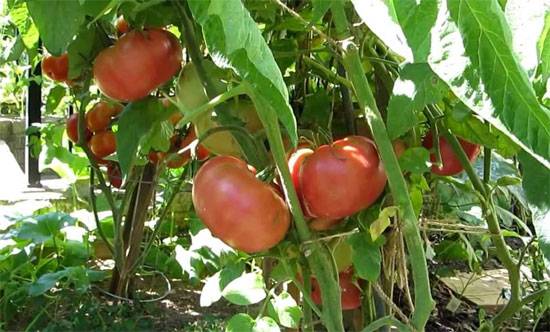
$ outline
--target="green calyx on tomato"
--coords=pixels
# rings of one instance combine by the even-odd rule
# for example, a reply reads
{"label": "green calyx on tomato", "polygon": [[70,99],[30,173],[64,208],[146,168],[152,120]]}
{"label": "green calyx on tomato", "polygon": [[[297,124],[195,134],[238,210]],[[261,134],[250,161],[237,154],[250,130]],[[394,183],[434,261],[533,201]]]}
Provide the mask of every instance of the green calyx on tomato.
{"label": "green calyx on tomato", "polygon": [[104,94],[115,100],[128,102],[142,99],[176,74],[181,67],[182,57],[182,48],[177,38],[171,33],[162,29],[152,28],[142,31],[133,30],[125,34],[111,46],[101,51],[94,61],[93,72],[96,83]]}
{"label": "green calyx on tomato", "polygon": [[206,162],[199,170],[194,179],[192,194],[193,203],[197,214],[214,235],[232,247],[249,253],[253,253],[267,250],[278,244],[286,236],[290,223],[290,213],[283,199],[272,186],[258,180],[245,162],[232,156],[217,156]]}
{"label": "green calyx on tomato", "polygon": [[[452,148],[445,138],[440,136],[438,141],[441,159],[441,165],[436,165],[437,157],[434,152],[430,154],[430,159],[433,164],[431,168],[432,173],[443,176],[450,176],[458,174],[464,170],[458,158],[455,154]],[[480,146],[476,144],[471,143],[459,138],[459,142],[471,163],[474,161],[480,152]],[[424,138],[422,143],[424,147],[430,150],[433,148],[433,135],[431,130]]]}

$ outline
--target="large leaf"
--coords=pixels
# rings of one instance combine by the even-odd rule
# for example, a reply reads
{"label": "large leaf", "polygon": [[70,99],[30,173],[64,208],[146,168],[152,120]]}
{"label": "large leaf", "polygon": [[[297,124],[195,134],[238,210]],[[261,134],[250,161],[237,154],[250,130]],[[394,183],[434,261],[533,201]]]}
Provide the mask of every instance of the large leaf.
{"label": "large leaf", "polygon": [[375,243],[372,240],[369,233],[356,233],[349,237],[348,242],[352,248],[352,255],[353,265],[358,275],[362,278],[372,282],[376,281],[380,274],[381,264],[381,256],[379,246]]}
{"label": "large leaf", "polygon": [[120,116],[118,123],[118,131],[116,132],[117,156],[123,173],[127,174],[135,160],[139,145],[141,139],[159,122],[167,119],[172,114],[163,107],[157,98],[150,98],[128,104]]}
{"label": "large leaf", "polygon": [[547,12],[545,19],[545,23],[543,31],[542,31],[538,41],[537,46],[540,62],[540,70],[544,81],[548,80],[550,73],[550,12]]}
{"label": "large leaf", "polygon": [[393,88],[393,92],[388,105],[388,121],[387,126],[390,139],[394,139],[404,134],[414,126],[417,125],[417,117],[414,112],[421,112],[426,105],[435,103],[441,100],[448,88],[433,72],[427,64],[422,63],[416,64],[405,64],[401,70],[400,75]]}
{"label": "large leaf", "polygon": [[269,315],[275,319],[281,325],[288,328],[299,328],[300,320],[302,316],[302,312],[300,307],[288,292],[284,291],[278,295],[274,295],[270,301],[268,307],[268,311]]}
{"label": "large leaf", "polygon": [[49,52],[54,55],[59,55],[65,51],[68,45],[77,33],[84,19],[84,13],[78,1],[52,0],[32,0],[27,3],[29,12],[37,27],[44,45]]}
{"label": "large leaf", "polygon": [[29,19],[29,14],[26,2],[19,2],[14,4],[9,13],[10,17],[13,22],[17,27],[19,32],[22,37],[22,40],[25,46],[29,49],[34,47],[38,41],[39,37],[38,31],[35,24]]}
{"label": "large leaf", "polygon": [[258,112],[274,112],[286,129],[292,141],[297,142],[296,121],[288,101],[288,92],[281,73],[267,44],[253,19],[240,0],[189,0],[188,4],[196,21],[201,25],[206,43],[213,57],[219,65],[229,64],[244,81],[248,82],[254,90],[254,94],[266,101],[267,109],[258,109]]}
{"label": "large leaf", "polygon": [[370,29],[385,43],[395,52],[410,62],[425,62],[430,48],[430,42],[429,33],[437,17],[437,0],[402,0],[397,2],[385,0],[352,0],[355,9],[359,15]]}
{"label": "large leaf", "polygon": [[546,258],[548,267],[550,264],[550,170],[545,168],[533,158],[529,155],[525,153],[520,153],[519,158],[523,171],[523,178],[522,185],[529,204],[529,207],[532,212],[532,219],[538,239],[540,248]]}
{"label": "large leaf", "polygon": [[543,30],[545,22],[545,15],[550,9],[550,1],[546,0],[508,0],[505,9],[505,15],[511,29],[513,41],[513,49],[517,55],[523,68],[532,76],[539,62],[537,47],[538,38]]}
{"label": "large leaf", "polygon": [[232,281],[223,289],[222,294],[224,298],[233,303],[239,305],[248,305],[256,303],[264,299],[266,295],[262,276],[257,273],[247,273]]}
{"label": "large leaf", "polygon": [[67,214],[55,212],[49,213],[28,218],[23,221],[17,233],[17,238],[30,240],[34,243],[39,244],[51,239],[59,234],[61,229],[66,226],[74,225],[76,223],[76,219]]}
{"label": "large leaf", "polygon": [[547,158],[550,154],[550,112],[539,104],[526,74],[522,69],[513,52],[509,28],[497,0],[478,1],[466,0],[449,0],[441,3],[438,19],[432,33],[431,51],[429,61],[432,68],[450,87],[455,94],[471,109],[513,140],[548,168],[550,168],[550,162]]}

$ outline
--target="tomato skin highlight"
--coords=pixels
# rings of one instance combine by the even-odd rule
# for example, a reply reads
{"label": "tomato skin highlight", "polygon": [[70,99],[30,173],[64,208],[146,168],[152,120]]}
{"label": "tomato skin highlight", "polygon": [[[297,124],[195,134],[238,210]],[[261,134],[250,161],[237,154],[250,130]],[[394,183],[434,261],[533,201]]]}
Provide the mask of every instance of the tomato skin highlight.
{"label": "tomato skin highlight", "polygon": [[[339,280],[341,299],[342,310],[351,310],[360,307],[361,303],[361,292],[359,288],[354,284],[352,279],[353,271],[351,268],[339,273]],[[322,305],[321,294],[322,291],[316,279],[313,276],[311,279],[312,288],[311,293],[311,297],[314,303],[318,305]]]}
{"label": "tomato skin highlight", "polygon": [[[78,143],[78,119],[79,115],[78,113],[74,113],[67,119],[66,124],[66,129],[67,135],[72,142],[74,143]],[[92,135],[92,134],[86,127],[85,129],[85,137],[86,135],[85,142],[89,141]]]}
{"label": "tomato skin highlight", "polygon": [[118,114],[122,111],[122,106],[119,104],[110,104],[104,101],[100,101],[89,111],[86,114],[86,121],[87,127],[90,131],[94,132],[98,132],[106,130],[110,123],[112,117]]}
{"label": "tomato skin highlight", "polygon": [[125,34],[113,45],[101,51],[94,61],[93,72],[96,83],[104,94],[116,100],[129,102],[141,99],[171,78],[180,69],[182,60],[182,49],[180,43],[174,35],[166,30],[153,28],[142,31],[131,31]]}
{"label": "tomato skin highlight", "polygon": [[284,238],[290,225],[290,213],[284,201],[271,186],[258,180],[250,170],[245,162],[237,158],[229,156],[218,156],[209,160],[200,168],[195,177],[192,193],[193,202],[197,214],[214,235],[232,247],[250,253],[264,251],[274,246]]}
{"label": "tomato skin highlight", "polygon": [[[448,143],[444,137],[440,136],[439,139],[439,146],[442,164],[439,168],[435,163],[437,162],[437,157],[434,152],[430,154],[430,159],[433,164],[431,168],[432,173],[443,176],[452,176],[461,173],[464,169],[449,143]],[[458,137],[458,140],[471,163],[476,159],[480,151],[480,146],[476,144],[468,142]],[[433,135],[431,131],[423,138],[423,146],[429,150],[433,148]]]}
{"label": "tomato skin highlight", "polygon": [[92,152],[96,157],[101,159],[115,152],[116,150],[116,139],[114,133],[110,131],[106,131],[104,132],[97,133],[92,136],[90,143],[90,148]]}
{"label": "tomato skin highlight", "polygon": [[383,193],[386,182],[386,175],[374,144],[370,139],[360,136],[349,136],[330,145],[325,145],[316,149],[313,154],[305,159],[300,170],[299,185],[305,208],[312,217],[323,220],[323,224],[328,225],[328,221],[342,219],[370,206]]}
{"label": "tomato skin highlight", "polygon": [[41,63],[42,73],[50,78],[55,81],[64,82],[68,80],[68,56],[66,52],[60,56],[56,56],[50,55],[44,57]]}
{"label": "tomato skin highlight", "polygon": [[305,205],[303,204],[303,200],[300,183],[300,171],[303,163],[305,159],[313,154],[313,150],[308,148],[300,148],[293,153],[288,160],[288,164],[291,175],[292,181],[296,191],[297,195],[299,198],[303,213],[305,218],[311,218],[311,216],[307,210]]}

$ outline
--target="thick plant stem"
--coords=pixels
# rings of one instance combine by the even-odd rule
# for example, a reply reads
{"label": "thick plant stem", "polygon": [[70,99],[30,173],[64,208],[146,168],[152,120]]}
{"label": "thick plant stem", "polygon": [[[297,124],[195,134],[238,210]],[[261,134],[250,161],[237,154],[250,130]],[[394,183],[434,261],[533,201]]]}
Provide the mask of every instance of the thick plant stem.
{"label": "thick plant stem", "polygon": [[[425,253],[420,234],[417,219],[410,198],[407,186],[400,168],[384,123],[376,104],[375,99],[365,75],[356,46],[350,42],[345,47],[343,57],[343,64],[352,82],[356,96],[369,124],[388,177],[389,186],[394,197],[394,201],[398,204],[403,222],[403,232],[409,254],[414,283],[415,309],[412,314],[412,324],[416,330],[423,330],[428,319],[434,307],[434,302],[431,295],[429,278]],[[342,18],[339,20],[335,20],[335,24],[348,26],[342,1],[334,1],[332,7],[332,11],[341,12],[334,18]]]}
{"label": "thick plant stem", "polygon": [[266,131],[267,136],[274,159],[281,177],[283,186],[289,207],[294,219],[295,224],[301,242],[308,242],[303,244],[304,249],[304,254],[312,271],[316,278],[322,291],[322,297],[323,309],[321,318],[328,331],[344,331],[343,325],[342,312],[340,298],[340,290],[338,282],[338,276],[332,263],[332,257],[326,246],[316,241],[311,241],[312,235],[307,225],[302,212],[297,194],[293,185],[287,162],[280,129],[275,113],[271,106],[260,97],[255,95],[251,89],[250,94],[256,106],[267,110],[264,112],[257,112]]}
{"label": "thick plant stem", "polygon": [[512,317],[524,305],[521,296],[520,270],[513,258],[501,232],[496,210],[490,194],[485,185],[475,172],[466,154],[462,148],[457,138],[452,135],[446,127],[443,131],[444,136],[449,143],[455,154],[459,159],[474,187],[483,198],[481,204],[491,236],[492,241],[496,248],[496,255],[508,272],[508,277],[511,289],[510,299],[506,306],[496,315],[492,318],[492,324],[495,329],[506,320]]}

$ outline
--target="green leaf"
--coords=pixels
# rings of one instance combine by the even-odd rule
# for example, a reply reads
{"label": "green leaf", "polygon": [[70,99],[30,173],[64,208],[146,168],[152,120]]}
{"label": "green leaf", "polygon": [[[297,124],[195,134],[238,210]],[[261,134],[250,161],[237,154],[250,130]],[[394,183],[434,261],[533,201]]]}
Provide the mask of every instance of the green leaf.
{"label": "green leaf", "polygon": [[38,31],[35,24],[29,19],[29,14],[26,2],[18,2],[11,8],[9,14],[11,19],[17,27],[20,34],[21,34],[24,45],[29,49],[31,49],[37,44],[39,37]]}
{"label": "green leaf", "polygon": [[537,46],[540,62],[540,70],[542,77],[543,82],[547,82],[547,81],[550,76],[550,12],[546,13],[544,28],[540,36],[538,41]]}
{"label": "green leaf", "polygon": [[545,14],[549,12],[550,8],[550,2],[537,0],[508,0],[505,9],[505,13],[506,19],[511,29],[513,42],[513,49],[520,63],[525,71],[532,77],[539,62],[537,46],[538,39],[542,32],[545,24]]}
{"label": "green leaf", "polygon": [[437,18],[437,0],[402,0],[397,2],[382,0],[352,0],[354,6],[356,11],[370,29],[387,45],[396,53],[409,62],[425,62],[429,53],[430,45],[430,31]]}
{"label": "green leaf", "polygon": [[88,269],[83,266],[72,266],[66,268],[63,270],[51,273],[47,273],[43,275],[35,282],[30,285],[28,290],[29,296],[37,296],[45,293],[54,287],[60,281],[64,279],[75,287],[76,291],[82,294],[89,289],[91,282],[103,280],[107,274],[105,271],[96,271]]}
{"label": "green leaf", "polygon": [[289,67],[296,61],[298,54],[297,55],[298,45],[296,39],[278,39],[273,41],[270,45],[270,47],[281,72],[284,73],[288,67]]}
{"label": "green leaf", "polygon": [[79,32],[75,39],[70,43],[67,49],[69,62],[69,66],[68,79],[75,79],[81,76],[86,70],[90,71],[92,67],[92,63],[96,56],[101,51],[111,43],[109,37],[95,24],[90,27],[83,27]]}
{"label": "green leaf", "polygon": [[330,8],[331,6],[331,1],[329,0],[312,0],[312,5],[313,7],[312,12],[312,16],[310,21],[313,23],[316,23],[323,18],[323,17]]}
{"label": "green leaf", "polygon": [[171,113],[166,111],[157,98],[149,97],[149,98],[128,104],[124,109],[120,116],[118,123],[118,131],[116,132],[117,156],[123,173],[127,174],[131,168],[135,160],[139,145],[142,138],[159,122],[167,119]]}
{"label": "green leaf", "polygon": [[78,31],[84,20],[84,14],[78,1],[52,0],[31,0],[27,3],[29,12],[38,29],[41,38],[47,50],[52,54],[58,56],[62,54]]}
{"label": "green leaf", "polygon": [[247,314],[240,313],[233,316],[229,321],[225,329],[225,332],[252,332],[254,324],[254,319]]}
{"label": "green leaf", "polygon": [[17,237],[21,239],[28,239],[36,244],[40,244],[58,235],[63,227],[75,224],[77,220],[69,215],[62,213],[53,212],[24,219],[17,233]]}
{"label": "green leaf", "polygon": [[393,5],[384,0],[352,0],[355,10],[369,29],[393,51],[409,62],[414,62],[413,54],[411,49],[407,43],[406,38],[401,27],[398,22]]}
{"label": "green leaf", "polygon": [[428,150],[422,147],[414,147],[406,150],[403,154],[399,159],[399,163],[402,171],[405,172],[409,172],[417,174],[427,173],[430,169],[430,164],[429,162],[430,158],[430,154]]}
{"label": "green leaf", "polygon": [[51,89],[48,95],[46,102],[46,112],[49,113],[53,112],[58,106],[65,95],[66,91],[65,87],[64,87],[60,85],[56,85],[55,87]]}
{"label": "green leaf", "polygon": [[[518,145],[513,142],[510,138],[502,133],[494,127],[470,112],[466,115],[458,119],[454,112],[445,118],[446,123],[453,133],[465,139],[470,142],[478,144],[495,150],[504,157],[511,157],[517,154],[520,149]],[[462,103],[460,103],[457,108],[461,107]]]}
{"label": "green leaf", "polygon": [[270,317],[265,316],[256,320],[252,329],[252,331],[257,332],[280,332],[280,329],[275,320],[274,320]]}
{"label": "green leaf", "polygon": [[550,168],[550,162],[546,159],[550,154],[550,111],[539,104],[527,76],[516,59],[511,46],[510,32],[501,9],[497,1],[448,0],[448,6],[443,1],[440,7],[439,18],[432,32],[432,42],[429,60],[432,69],[446,82],[457,97],[482,118],[486,120],[532,155],[545,166]]}
{"label": "green leaf", "polygon": [[396,206],[391,206],[383,209],[380,213],[377,219],[372,222],[369,228],[369,232],[373,241],[375,241],[382,235],[385,230],[391,223],[391,219],[397,215],[398,209]]}
{"label": "green leaf", "polygon": [[426,105],[436,103],[440,101],[448,90],[447,86],[436,76],[427,64],[423,63],[417,64],[405,64],[401,70],[400,75],[394,85],[392,95],[389,101],[388,108],[388,121],[387,126],[390,139],[394,139],[404,134],[413,127],[417,125],[417,117],[414,112],[421,112]]}
{"label": "green leaf", "polygon": [[349,237],[348,242],[352,248],[352,255],[353,265],[358,276],[372,282],[376,281],[380,274],[381,264],[381,255],[379,247],[376,243],[373,242],[368,233],[356,233]]}
{"label": "green leaf", "polygon": [[257,273],[247,273],[230,282],[223,290],[222,293],[223,297],[232,303],[239,305],[248,305],[257,303],[264,299],[266,295],[262,276]]}
{"label": "green leaf", "polygon": [[286,129],[293,143],[297,142],[296,120],[288,102],[288,92],[281,73],[269,48],[256,24],[240,0],[217,1],[213,0],[189,0],[188,3],[195,19],[201,25],[208,48],[217,64],[229,63],[243,80],[249,83],[253,90],[254,94],[264,100],[265,109],[256,107],[261,119],[273,118],[270,116],[261,116],[270,113],[275,114]]}
{"label": "green leaf", "polygon": [[550,266],[550,176],[550,170],[547,169],[526,153],[523,152],[519,154],[519,158],[523,171],[523,179],[522,183],[532,215],[533,224],[538,238],[540,248],[546,258],[547,266]]}
{"label": "green leaf", "polygon": [[13,41],[10,46],[6,47],[0,58],[0,64],[17,60],[21,57],[22,54],[25,49],[25,45],[22,38],[19,35],[18,37],[13,39]]}
{"label": "green leaf", "polygon": [[304,110],[300,118],[300,123],[306,126],[311,127],[319,126],[318,127],[328,130],[332,119],[332,109],[331,100],[326,91],[321,89],[312,94],[305,97]]}
{"label": "green leaf", "polygon": [[274,295],[270,301],[268,307],[268,313],[281,325],[288,328],[299,328],[300,320],[302,317],[302,312],[300,307],[288,292],[284,291],[278,295]]}

